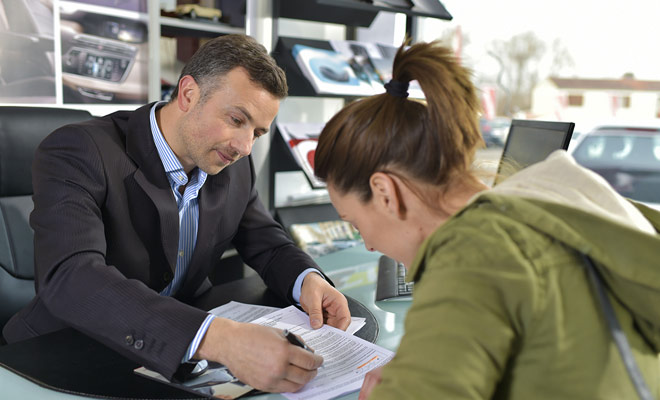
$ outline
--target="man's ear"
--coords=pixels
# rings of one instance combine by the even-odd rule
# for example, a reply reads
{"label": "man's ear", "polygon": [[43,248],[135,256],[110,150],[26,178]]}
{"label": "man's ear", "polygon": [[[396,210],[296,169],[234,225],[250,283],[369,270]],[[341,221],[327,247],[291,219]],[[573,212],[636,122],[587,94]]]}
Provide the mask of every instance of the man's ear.
{"label": "man's ear", "polygon": [[371,176],[369,181],[374,203],[379,209],[383,210],[387,213],[400,218],[405,218],[406,208],[402,198],[400,190],[398,186],[400,184],[385,172],[376,172]]}
{"label": "man's ear", "polygon": [[190,110],[195,104],[199,97],[199,93],[200,89],[193,77],[190,75],[186,75],[180,79],[178,85],[178,91],[177,102],[178,106],[181,111],[186,112]]}

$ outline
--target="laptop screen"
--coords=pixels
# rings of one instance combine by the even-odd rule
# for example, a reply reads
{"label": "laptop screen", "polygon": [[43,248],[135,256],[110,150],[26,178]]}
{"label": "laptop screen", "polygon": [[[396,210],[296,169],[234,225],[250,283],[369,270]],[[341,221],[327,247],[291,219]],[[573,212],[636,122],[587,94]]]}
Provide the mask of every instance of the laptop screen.
{"label": "laptop screen", "polygon": [[519,120],[514,119],[511,124],[498,167],[497,175],[495,179],[495,185],[516,171],[543,160],[554,151],[560,149],[567,150],[575,124],[570,122]]}

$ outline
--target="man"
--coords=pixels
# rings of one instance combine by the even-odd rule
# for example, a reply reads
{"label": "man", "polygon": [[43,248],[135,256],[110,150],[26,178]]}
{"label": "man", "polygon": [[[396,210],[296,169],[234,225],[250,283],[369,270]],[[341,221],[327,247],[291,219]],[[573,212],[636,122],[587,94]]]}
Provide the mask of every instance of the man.
{"label": "man", "polygon": [[58,129],[46,138],[36,152],[33,166],[34,208],[30,221],[35,233],[35,268],[37,296],[6,325],[3,334],[9,343],[68,327],[76,328],[139,363],[171,378],[182,362],[192,359],[209,359],[226,365],[241,381],[264,391],[295,391],[315,376],[323,358],[288,343],[279,330],[216,318],[188,304],[210,287],[207,276],[229,244],[235,247],[245,262],[257,271],[271,289],[293,302],[299,302],[309,314],[312,327],[319,327],[323,321],[344,330],[351,321],[346,298],[328,283],[309,256],[298,249],[262,206],[255,189],[255,174],[250,154],[254,141],[268,130],[287,91],[284,73],[253,38],[241,35],[227,35],[205,43],[185,67],[170,102],[149,104],[132,112],[122,112]]}

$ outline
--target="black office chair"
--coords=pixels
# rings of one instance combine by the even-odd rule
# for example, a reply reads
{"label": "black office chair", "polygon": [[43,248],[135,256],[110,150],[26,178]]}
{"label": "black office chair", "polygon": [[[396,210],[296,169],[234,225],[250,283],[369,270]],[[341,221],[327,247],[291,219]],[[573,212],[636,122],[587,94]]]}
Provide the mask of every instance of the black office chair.
{"label": "black office chair", "polygon": [[[57,128],[66,124],[93,118],[89,112],[82,110],[36,107],[0,107],[0,331],[10,317],[31,300],[35,296],[34,279],[33,233],[28,221],[29,215],[33,208],[32,193],[31,166],[35,150],[44,137]],[[1,334],[0,342],[3,342]]]}

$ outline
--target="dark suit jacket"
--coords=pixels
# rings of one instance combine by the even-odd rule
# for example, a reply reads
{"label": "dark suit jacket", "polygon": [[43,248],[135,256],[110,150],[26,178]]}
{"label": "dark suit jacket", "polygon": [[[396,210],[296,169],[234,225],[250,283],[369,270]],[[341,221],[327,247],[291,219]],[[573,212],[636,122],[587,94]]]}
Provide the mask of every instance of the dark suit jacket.
{"label": "dark suit jacket", "polygon": [[285,232],[263,207],[255,191],[255,173],[251,158],[244,158],[214,176],[209,176],[199,195],[199,222],[197,242],[184,283],[174,298],[157,294],[171,281],[176,264],[178,241],[178,214],[176,202],[154,143],[149,124],[150,104],[132,112],[118,112],[108,116],[60,128],[46,138],[36,152],[33,165],[34,209],[29,220],[35,232],[35,266],[37,297],[9,321],[3,333],[9,343],[70,326],[91,336],[137,362],[171,378],[207,313],[186,304],[210,286],[207,276],[218,264],[223,251],[231,244],[236,248],[244,261],[258,272],[268,286],[283,297],[291,299],[291,289],[296,278],[305,269],[316,264],[293,244]]}

